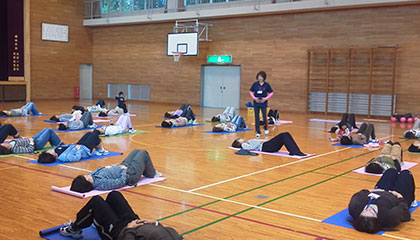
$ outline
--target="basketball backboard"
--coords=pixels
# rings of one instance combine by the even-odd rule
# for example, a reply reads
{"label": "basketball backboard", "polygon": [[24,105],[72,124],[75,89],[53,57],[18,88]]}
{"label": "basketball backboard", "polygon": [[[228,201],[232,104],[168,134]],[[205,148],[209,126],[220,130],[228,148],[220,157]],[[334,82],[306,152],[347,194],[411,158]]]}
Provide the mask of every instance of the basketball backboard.
{"label": "basketball backboard", "polygon": [[188,32],[186,33],[168,33],[167,38],[167,56],[174,56],[173,52],[179,53],[183,53],[184,56],[198,56],[198,47],[199,41],[197,32]]}

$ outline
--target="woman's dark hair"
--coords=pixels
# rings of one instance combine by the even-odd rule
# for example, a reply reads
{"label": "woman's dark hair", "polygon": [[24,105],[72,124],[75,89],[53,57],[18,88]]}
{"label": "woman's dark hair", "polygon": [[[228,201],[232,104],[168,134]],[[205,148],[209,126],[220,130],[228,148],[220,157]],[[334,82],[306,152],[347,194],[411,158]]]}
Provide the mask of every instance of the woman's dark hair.
{"label": "woman's dark hair", "polygon": [[242,148],[241,143],[239,141],[240,138],[238,138],[234,140],[232,144],[232,147],[237,148]]}
{"label": "woman's dark hair", "polygon": [[404,137],[410,139],[415,139],[415,135],[412,131],[408,131],[405,135]]}
{"label": "woman's dark hair", "polygon": [[64,124],[60,123],[58,129],[61,130],[66,130],[67,128]]}
{"label": "woman's dark hair", "polygon": [[94,188],[93,184],[86,180],[85,176],[81,175],[80,175],[76,177],[72,182],[70,190],[73,191],[77,192],[82,193],[88,192],[94,189]]}
{"label": "woman's dark hair", "polygon": [[172,116],[169,112],[165,112],[164,117],[167,118],[171,118]]}
{"label": "woman's dark hair", "polygon": [[161,125],[163,127],[168,128],[172,127],[172,122],[163,121]]}
{"label": "woman's dark hair", "polygon": [[214,126],[212,130],[214,132],[224,132],[224,129],[220,127],[216,126]]}
{"label": "woman's dark hair", "polygon": [[352,140],[350,136],[344,136],[340,139],[340,143],[343,145],[351,145],[353,144]]}
{"label": "woman's dark hair", "polygon": [[369,163],[366,167],[365,165],[365,172],[370,173],[378,174],[382,174],[384,169],[383,168],[380,164],[372,162],[373,163]]}
{"label": "woman's dark hair", "polygon": [[0,146],[0,155],[2,155],[11,154],[12,152],[12,150],[1,145]]}
{"label": "woman's dark hair", "polygon": [[409,152],[420,152],[420,151],[419,147],[418,147],[413,144],[411,144],[408,149]]}
{"label": "woman's dark hair", "polygon": [[118,95],[123,95],[125,93],[121,91],[120,91]]}
{"label": "woman's dark hair", "polygon": [[335,126],[333,126],[332,128],[331,126],[330,133],[335,133],[335,131],[339,128]]}
{"label": "woman's dark hair", "polygon": [[98,116],[103,117],[109,116],[104,112],[103,111],[99,113]]}
{"label": "woman's dark hair", "polygon": [[8,114],[6,112],[2,111],[0,111],[0,116],[8,116]]}
{"label": "woman's dark hair", "polygon": [[56,161],[56,157],[51,154],[46,152],[45,150],[44,152],[40,153],[38,157],[38,163],[52,163]]}
{"label": "woman's dark hair", "polygon": [[347,128],[347,125],[343,123],[338,125],[341,130],[342,130],[345,125]]}
{"label": "woman's dark hair", "polygon": [[352,224],[355,229],[362,232],[365,232],[373,234],[376,233],[381,230],[382,227],[381,226],[377,218],[371,217],[369,217],[359,216]]}
{"label": "woman's dark hair", "polygon": [[265,81],[267,76],[265,72],[263,71],[262,71],[258,72],[258,74],[256,76],[257,81],[258,79],[259,76],[263,77],[264,81]]}
{"label": "woman's dark hair", "polygon": [[51,117],[50,120],[57,122],[59,122],[59,117],[58,119],[55,115]]}

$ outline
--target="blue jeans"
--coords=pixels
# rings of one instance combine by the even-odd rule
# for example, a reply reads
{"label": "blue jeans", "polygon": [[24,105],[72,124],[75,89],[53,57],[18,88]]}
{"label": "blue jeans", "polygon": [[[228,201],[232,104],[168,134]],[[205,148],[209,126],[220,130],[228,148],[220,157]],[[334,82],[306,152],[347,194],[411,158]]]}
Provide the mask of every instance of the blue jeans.
{"label": "blue jeans", "polygon": [[235,124],[237,126],[237,130],[246,128],[247,127],[245,122],[242,116],[238,115],[237,115],[232,119],[231,123]]}
{"label": "blue jeans", "polygon": [[52,129],[46,128],[39,132],[33,137],[35,145],[35,150],[39,150],[43,149],[47,142],[51,142],[49,143],[54,146],[59,146],[57,145],[61,144],[61,140],[59,138]]}
{"label": "blue jeans", "polygon": [[36,107],[34,103],[32,102],[27,102],[25,106],[21,107],[22,111],[22,116],[28,116],[32,114],[33,115],[39,115],[39,112]]}

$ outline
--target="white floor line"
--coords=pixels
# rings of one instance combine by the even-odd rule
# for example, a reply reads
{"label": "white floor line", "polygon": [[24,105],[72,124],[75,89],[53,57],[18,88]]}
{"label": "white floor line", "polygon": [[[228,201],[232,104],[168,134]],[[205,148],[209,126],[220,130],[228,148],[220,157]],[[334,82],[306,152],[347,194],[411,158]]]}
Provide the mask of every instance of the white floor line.
{"label": "white floor line", "polygon": [[405,240],[410,240],[412,239],[401,237],[395,236],[384,233],[382,236],[388,237],[396,239]]}
{"label": "white floor line", "polygon": [[[91,172],[92,171],[76,167],[70,166],[63,164],[61,165],[59,165],[59,166],[68,168],[78,170],[87,172]],[[15,157],[17,157],[29,160],[37,160],[29,157],[27,157],[18,155]]]}
{"label": "white floor line", "polygon": [[348,147],[346,148],[340,149],[314,156],[298,160],[284,164],[265,169],[258,171],[250,173],[236,177],[211,184],[200,187],[194,189],[188,190],[188,192],[192,192],[210,187],[221,184],[239,179],[250,176],[258,174],[272,170],[276,169],[295,164],[310,160],[316,158],[328,155],[334,153],[350,149],[352,149]]}
{"label": "white floor line", "polygon": [[[302,159],[288,163],[273,167],[254,172],[236,177],[218,182],[200,187],[193,189],[187,191],[192,192],[221,184],[239,179],[250,176],[265,172],[276,169],[291,165],[309,160],[320,157],[324,156],[338,152],[346,150],[351,149],[350,147],[345,147],[347,148],[340,149],[314,156]],[[388,137],[379,138],[380,140],[385,139],[387,139],[391,136],[386,136]]]}
{"label": "white floor line", "polygon": [[162,185],[154,184],[148,184],[150,185],[166,189],[194,195],[208,198],[221,201],[235,204],[258,209],[271,212],[280,214],[299,218],[317,222],[321,222],[322,220],[317,219],[299,215],[285,212],[277,210],[267,208],[249,204],[244,203],[231,200],[212,196],[204,194],[193,192],[188,191],[170,187]]}

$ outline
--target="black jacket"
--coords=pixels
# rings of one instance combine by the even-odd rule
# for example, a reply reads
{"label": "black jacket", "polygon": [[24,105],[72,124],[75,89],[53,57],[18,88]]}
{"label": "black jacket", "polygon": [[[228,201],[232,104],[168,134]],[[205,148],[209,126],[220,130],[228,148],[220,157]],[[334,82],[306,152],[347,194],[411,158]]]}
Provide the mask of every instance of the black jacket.
{"label": "black jacket", "polygon": [[[378,207],[378,214],[377,218],[382,227],[395,227],[401,222],[409,221],[411,217],[410,216],[409,207],[407,203],[404,198],[398,198],[390,192],[386,191],[372,191],[376,194],[380,195],[380,197],[372,201],[371,204],[376,204]],[[371,193],[369,190],[364,189],[359,192],[353,195],[350,202],[348,207],[349,213],[355,220],[358,217],[368,203],[371,198],[367,196]]]}

